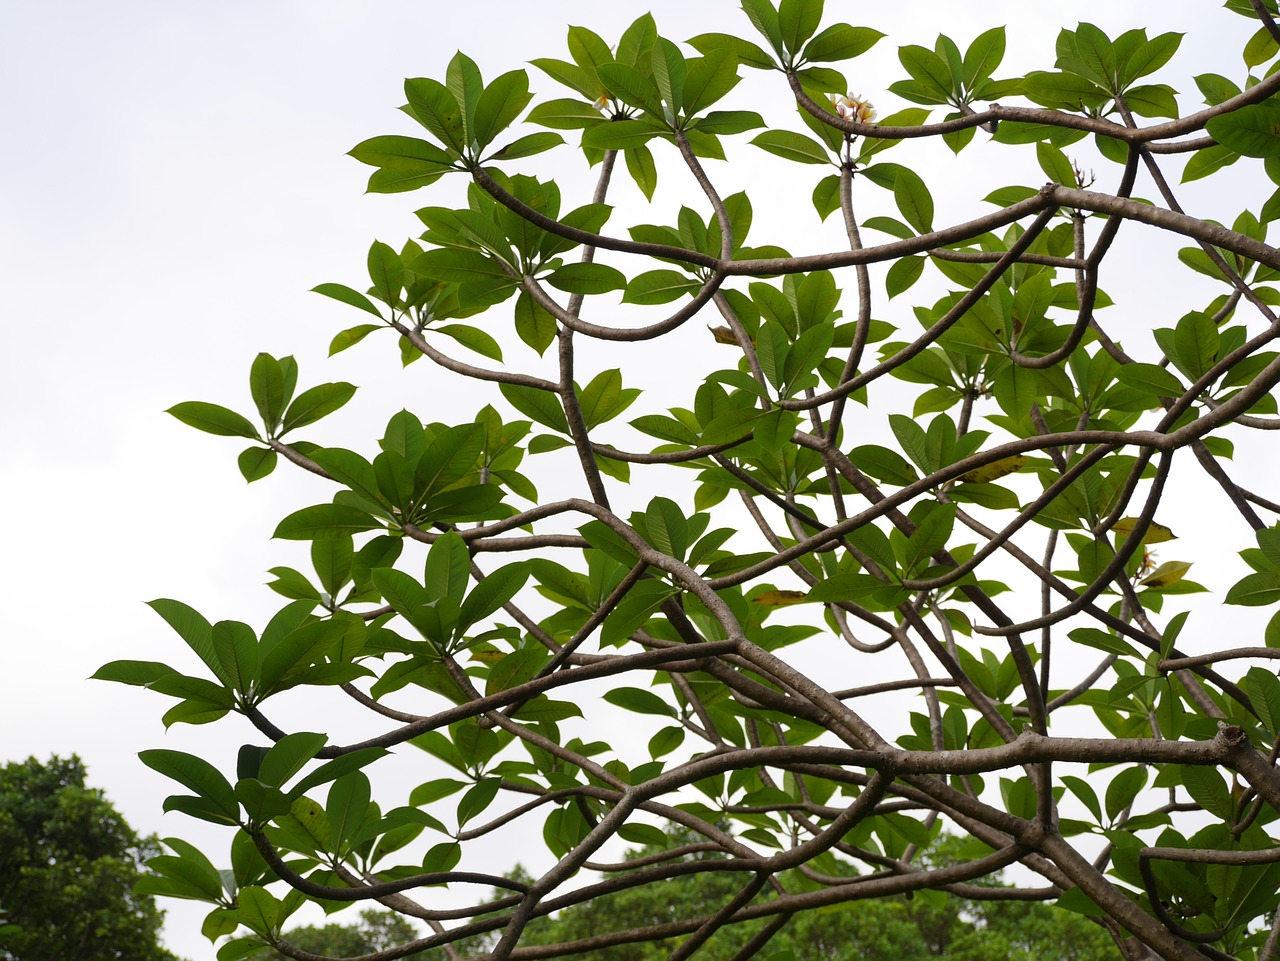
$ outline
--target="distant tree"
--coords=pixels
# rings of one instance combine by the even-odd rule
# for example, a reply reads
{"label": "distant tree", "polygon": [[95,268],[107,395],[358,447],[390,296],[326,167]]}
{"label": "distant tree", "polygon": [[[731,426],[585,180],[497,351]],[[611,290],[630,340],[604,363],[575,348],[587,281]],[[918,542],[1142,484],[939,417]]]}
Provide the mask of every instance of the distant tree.
{"label": "distant tree", "polygon": [[[412,925],[401,916],[383,911],[365,910],[360,913],[360,921],[354,924],[330,923],[322,926],[306,925],[293,928],[285,934],[286,940],[295,948],[317,954],[339,957],[355,956],[387,949],[420,937]],[[255,956],[256,961],[287,961],[288,956],[272,949]],[[444,958],[443,952],[438,951],[409,954],[405,961],[426,961],[433,958]]]}
{"label": "distant tree", "polygon": [[32,757],[0,768],[0,900],[5,924],[0,930],[0,958],[13,961],[174,961],[175,956],[160,946],[158,936],[163,915],[150,895],[135,893],[144,860],[158,852],[153,838],[140,838],[99,790],[85,787],[85,767],[78,757],[54,757],[46,764]]}
{"label": "distant tree", "polygon": [[[860,902],[800,916],[769,939],[764,956],[774,961],[926,961],[935,958],[968,961],[1116,961],[1116,945],[1103,929],[1083,917],[1042,904],[1004,897],[1012,891],[996,873],[984,882],[990,900],[956,898],[944,892],[926,891],[914,896]],[[719,873],[676,876],[661,884],[631,887],[531,922],[522,941],[526,947],[574,944],[582,949],[603,932],[618,928],[647,929],[710,913],[736,892],[731,874]],[[420,937],[402,917],[388,912],[363,911],[359,923],[295,927],[283,935],[290,948],[332,957],[350,957],[383,950]],[[704,859],[710,855],[694,834],[674,826],[666,832],[666,841],[629,850],[622,862],[607,866],[606,875],[616,876],[655,863]],[[584,950],[593,961],[664,961],[681,937],[607,945]],[[755,922],[720,931],[699,951],[698,961],[732,961],[749,941],[763,933],[765,922]],[[921,867],[943,867],[963,861],[965,842],[959,837],[943,834],[919,861]],[[486,957],[497,938],[491,934],[455,943],[458,959]],[[797,890],[817,889],[820,885],[793,872],[786,881]],[[410,961],[445,961],[440,948],[410,955]],[[290,955],[273,950],[254,956],[254,961],[288,961]],[[853,877],[847,864],[831,858],[824,866],[839,875]],[[513,881],[529,884],[531,876],[519,865],[506,876]],[[494,890],[493,899],[503,897],[503,890]]]}
{"label": "distant tree", "polygon": [[[1118,950],[1109,935],[1084,917],[1035,902],[1004,898],[1011,891],[996,873],[985,880],[989,900],[959,898],[940,891],[919,892],[915,897],[868,900],[800,915],[771,938],[762,956],[783,961],[923,961],[933,958],[966,961],[1114,961]],[[723,872],[683,875],[657,885],[636,886],[565,910],[556,917],[535,920],[524,933],[523,945],[582,943],[608,930],[650,928],[713,912],[736,892],[732,875]],[[669,832],[667,845],[650,845],[631,852],[609,875],[660,861],[688,860],[710,856],[687,831]],[[697,954],[699,961],[729,961],[766,928],[763,921],[720,930]],[[602,947],[587,954],[597,961],[664,961],[681,938]],[[963,861],[963,839],[944,835],[920,859],[918,866],[938,868]],[[794,872],[785,881],[796,892],[823,886]],[[820,866],[839,876],[854,876],[845,863],[832,858]]]}

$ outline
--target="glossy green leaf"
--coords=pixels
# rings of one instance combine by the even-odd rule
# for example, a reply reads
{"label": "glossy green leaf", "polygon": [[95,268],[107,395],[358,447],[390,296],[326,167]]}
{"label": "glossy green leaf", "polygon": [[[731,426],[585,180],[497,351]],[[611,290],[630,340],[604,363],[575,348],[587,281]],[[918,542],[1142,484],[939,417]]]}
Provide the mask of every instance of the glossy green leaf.
{"label": "glossy green leaf", "polygon": [[770,130],[756,136],[751,143],[775,155],[802,163],[811,164],[829,164],[833,162],[829,154],[823,146],[811,138],[804,135],[784,130]]}
{"label": "glossy green leaf", "polygon": [[856,27],[841,23],[826,28],[813,37],[803,49],[802,55],[805,62],[833,62],[853,59],[871,49],[885,34],[868,27]]}
{"label": "glossy green leaf", "polygon": [[174,405],[166,411],[183,423],[202,431],[221,436],[238,436],[259,439],[259,432],[247,419],[231,410],[214,404],[202,402],[185,402]]}

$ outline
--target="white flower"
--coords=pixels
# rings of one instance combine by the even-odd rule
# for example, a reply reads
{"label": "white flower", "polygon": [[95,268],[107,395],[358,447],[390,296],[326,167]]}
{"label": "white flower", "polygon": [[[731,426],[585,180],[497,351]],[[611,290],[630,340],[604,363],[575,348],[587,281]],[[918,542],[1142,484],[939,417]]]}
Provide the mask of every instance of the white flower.
{"label": "white flower", "polygon": [[832,95],[832,102],[837,114],[843,119],[865,124],[874,122],[876,115],[876,110],[870,102],[858,95],[851,92],[846,96]]}

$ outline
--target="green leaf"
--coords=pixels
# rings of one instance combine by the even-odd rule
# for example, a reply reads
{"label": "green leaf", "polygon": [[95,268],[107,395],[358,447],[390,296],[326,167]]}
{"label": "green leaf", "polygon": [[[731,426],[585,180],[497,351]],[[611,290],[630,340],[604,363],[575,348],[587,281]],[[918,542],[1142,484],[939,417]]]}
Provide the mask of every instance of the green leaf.
{"label": "green leaf", "polygon": [[486,685],[486,694],[493,694],[520,685],[532,679],[539,673],[549,660],[548,651],[535,647],[526,647],[517,650],[501,658],[490,670]]}
{"label": "green leaf", "polygon": [[780,59],[784,56],[784,39],[780,28],[778,11],[769,0],[742,0],[742,8],[757,31],[761,33],[768,41],[770,46]]}
{"label": "green leaf", "polygon": [[885,282],[887,295],[891,299],[912,287],[922,274],[926,257],[904,257],[894,262],[887,273]]}
{"label": "green leaf", "polygon": [[1232,112],[1211,118],[1206,125],[1207,132],[1222,145],[1239,154],[1247,156],[1268,158],[1280,157],[1280,102],[1270,99],[1260,103],[1245,106]]}
{"label": "green leaf", "polygon": [[332,648],[342,640],[346,627],[340,620],[326,620],[305,624],[288,634],[263,654],[259,677],[260,690],[265,693],[278,691],[293,686],[291,682],[304,669],[314,664]]}
{"label": "green leaf", "polygon": [[284,416],[281,428],[281,434],[302,426],[307,426],[340,409],[353,397],[357,389],[354,385],[343,382],[318,385],[302,392],[289,406]]}
{"label": "green leaf", "polygon": [[756,44],[731,34],[717,33],[706,33],[691,38],[686,42],[700,53],[705,55],[718,50],[729,51],[741,64],[758,69],[772,69],[778,65],[771,56]]}
{"label": "green leaf", "polygon": [[963,57],[963,81],[966,88],[971,91],[982,81],[990,77],[999,66],[1003,59],[1006,47],[1005,27],[1000,26],[988,30],[978,36],[970,45]]}
{"label": "green leaf", "polygon": [[670,269],[659,269],[644,272],[631,279],[628,283],[622,302],[646,305],[654,305],[668,303],[683,296],[695,294],[699,288],[698,282],[685,274]]}
{"label": "green leaf", "polygon": [[614,290],[625,288],[627,284],[625,276],[617,269],[604,264],[592,262],[574,262],[560,267],[545,278],[546,282],[562,291],[584,295],[605,293]]}
{"label": "green leaf", "polygon": [[856,27],[843,23],[832,25],[814,36],[803,49],[802,58],[805,62],[831,62],[847,60],[859,56],[873,47],[884,35],[880,31],[865,27]]}
{"label": "green leaf", "polygon": [[1214,768],[1206,766],[1184,766],[1180,768],[1182,775],[1182,785],[1190,796],[1207,811],[1221,819],[1229,822],[1234,819],[1235,806],[1228,788],[1221,774]]}
{"label": "green leaf", "polygon": [[464,632],[473,625],[495,613],[511,600],[525,584],[530,570],[525,562],[507,565],[492,572],[471,591],[461,605],[458,630]]}
{"label": "green leaf", "polygon": [[597,71],[600,66],[612,62],[613,58],[608,46],[595,32],[580,26],[569,26],[567,43],[570,54],[577,65],[589,75]]}
{"label": "green leaf", "polygon": [[338,778],[351,771],[359,769],[388,754],[386,749],[378,747],[359,749],[326,762],[299,781],[289,792],[290,799],[297,799],[313,788]]}
{"label": "green leaf", "polygon": [[812,202],[820,220],[824,221],[832,213],[840,208],[840,176],[832,174],[822,178],[815,187],[812,193]]}
{"label": "green leaf", "polygon": [[1095,819],[1102,821],[1102,811],[1100,802],[1094,788],[1084,779],[1064,774],[1061,778],[1062,783],[1086,806]]}
{"label": "green leaf", "polygon": [[604,91],[598,79],[577,65],[558,60],[542,58],[529,61],[535,66],[557,81],[577,91],[589,101],[595,101]]}
{"label": "green leaf", "polygon": [[263,478],[271,474],[276,466],[278,458],[276,451],[269,448],[252,446],[243,450],[237,459],[238,467],[247,482],[252,482]]}
{"label": "green leaf", "polygon": [[1033,71],[1025,77],[1025,92],[1027,97],[1038,104],[1055,109],[1077,112],[1091,108],[1097,108],[1110,99],[1107,93],[1094,82],[1073,73]]}
{"label": "green leaf", "polygon": [[1174,398],[1180,397],[1185,389],[1175,376],[1167,370],[1156,365],[1141,363],[1123,364],[1118,370],[1116,376],[1120,383],[1143,391],[1157,397]]}
{"label": "green leaf", "polygon": [[565,435],[569,434],[568,423],[559,399],[554,393],[527,386],[503,383],[499,386],[504,397],[516,410],[540,424]]}
{"label": "green leaf", "polygon": [[316,286],[312,291],[366,311],[383,320],[380,310],[364,295],[345,285],[333,283],[327,283]]}
{"label": "green leaf", "polygon": [[644,538],[655,548],[662,553],[680,560],[684,558],[689,545],[689,526],[683,509],[671,499],[664,497],[656,497],[650,501],[644,516]]}
{"label": "green leaf", "polygon": [[399,254],[387,244],[375,241],[371,246],[367,256],[367,265],[372,284],[372,291],[384,302],[393,307],[398,303],[404,280],[404,264]]}
{"label": "green leaf", "polygon": [[520,137],[508,143],[490,155],[489,159],[507,161],[520,159],[538,154],[565,144],[564,139],[558,134],[547,132],[539,132]]}
{"label": "green leaf", "polygon": [[370,808],[371,788],[368,777],[361,771],[355,771],[344,775],[332,782],[326,802],[325,811],[332,831],[328,849],[340,852],[350,849],[355,834],[365,820]]}
{"label": "green leaf", "polygon": [[1162,85],[1146,85],[1132,88],[1124,94],[1126,102],[1135,114],[1145,117],[1161,117],[1174,119],[1178,118],[1178,109],[1175,97],[1175,92],[1170,86]]}
{"label": "green leaf", "polygon": [[[736,58],[728,52],[714,52],[690,62],[684,85],[684,109],[687,116],[694,116],[721,99],[739,83]],[[706,128],[700,125],[699,129],[707,133]]]}
{"label": "green leaf", "polygon": [[659,828],[655,826],[641,823],[631,823],[622,826],[618,831],[619,837],[632,843],[644,846],[666,847],[669,843],[667,835]]}
{"label": "green leaf", "polygon": [[261,439],[257,429],[244,417],[224,407],[209,403],[195,401],[179,403],[166,411],[183,423],[202,431],[221,436],[237,436],[255,439]]}
{"label": "green leaf", "polygon": [[950,68],[936,53],[924,47],[916,45],[908,45],[899,48],[899,59],[903,66],[915,81],[938,98],[938,102],[947,102],[953,90],[953,80]]}
{"label": "green leaf", "polygon": [[1090,77],[1107,88],[1109,93],[1116,93],[1113,87],[1116,70],[1115,54],[1112,43],[1105,33],[1093,24],[1081,22],[1073,36],[1074,54],[1078,59],[1073,65],[1082,65],[1087,71]]}
{"label": "green leaf", "polygon": [[498,280],[515,283],[502,268],[498,259],[478,251],[454,248],[440,248],[426,251],[412,262],[410,268],[415,272],[444,282],[466,284]]}
{"label": "green leaf", "polygon": [[502,358],[502,352],[498,343],[491,335],[480,329],[472,326],[460,324],[449,324],[435,328],[435,332],[449,337],[471,350],[480,355],[501,362]]}
{"label": "green leaf", "polygon": [[1225,167],[1235,163],[1242,156],[1230,148],[1220,144],[1216,144],[1197,151],[1192,155],[1183,171],[1181,182],[1188,183],[1208,176]]}
{"label": "green leaf", "polygon": [[512,124],[532,98],[528,88],[528,76],[523,70],[516,70],[501,75],[485,87],[479,98],[475,109],[474,124],[472,135],[482,149],[494,140],[496,136]]}
{"label": "green leaf", "polygon": [[823,9],[823,0],[780,0],[778,11],[778,21],[785,49],[796,58],[805,44],[816,31],[821,21]]}
{"label": "green leaf", "polygon": [[1113,822],[1134,800],[1147,782],[1147,771],[1143,766],[1127,767],[1118,773],[1108,785],[1105,794],[1105,806],[1108,819]]}
{"label": "green leaf", "polygon": [[445,491],[477,469],[477,463],[485,445],[485,431],[479,424],[471,423],[449,428],[440,433],[420,457],[415,473],[415,482],[421,496]]}
{"label": "green leaf", "polygon": [[362,142],[349,151],[348,155],[362,163],[392,170],[420,172],[435,169],[456,169],[456,159],[440,148],[424,140],[402,136],[390,135],[372,138]]}
{"label": "green leaf", "polygon": [[286,735],[273,745],[263,757],[256,778],[269,786],[282,787],[310,761],[311,761],[327,741],[327,736],[317,733],[300,732]]}
{"label": "green leaf", "polygon": [[91,675],[91,679],[117,682],[137,686],[148,687],[160,678],[179,673],[175,670],[162,662],[129,660],[116,660],[104,665]]}
{"label": "green leaf", "polygon": [[1077,183],[1075,171],[1071,163],[1060,149],[1047,143],[1042,142],[1036,144],[1036,150],[1037,158],[1042,170],[1054,181],[1070,187],[1075,187]]}
{"label": "green leaf", "polygon": [[139,759],[148,767],[176,781],[193,792],[196,797],[209,803],[206,813],[211,815],[205,819],[233,825],[238,823],[239,807],[231,785],[222,774],[208,762],[199,757],[172,750],[157,749],[140,752]]}
{"label": "green leaf", "polygon": [[1279,48],[1276,41],[1272,36],[1270,31],[1265,25],[1258,28],[1247,42],[1242,52],[1242,56],[1246,66],[1250,68],[1266,63],[1275,56]]}
{"label": "green leaf", "polygon": [[487,809],[497,796],[502,780],[498,778],[486,778],[476,784],[463,795],[459,802],[457,809],[457,821],[460,828]]}
{"label": "green leaf", "polygon": [[526,119],[529,122],[555,129],[586,129],[606,121],[594,106],[575,99],[561,99],[540,103],[532,109]]}
{"label": "green leaf", "polygon": [[264,940],[254,937],[232,939],[221,946],[217,952],[217,961],[237,961],[258,953],[269,946]]}
{"label": "green leaf", "polygon": [[350,579],[354,561],[354,549],[351,537],[338,537],[334,538],[312,541],[311,558],[321,584],[331,597],[337,595]]}
{"label": "green leaf", "polygon": [[289,514],[277,526],[272,537],[295,540],[312,540],[330,537],[341,537],[381,527],[382,523],[363,510],[340,504],[324,504],[302,509]]}
{"label": "green leaf", "polygon": [[1251,573],[1233,585],[1227,593],[1224,603],[1241,606],[1266,606],[1280,601],[1280,573],[1267,571]]}
{"label": "green leaf", "polygon": [[1121,85],[1127,87],[1136,79],[1153,73],[1168,62],[1178,50],[1184,34],[1169,32],[1147,39],[1144,31],[1139,31],[1132,53],[1118,65]]}
{"label": "green leaf", "polygon": [[222,668],[221,676],[225,677],[229,687],[242,692],[248,692],[257,679],[258,663],[258,637],[248,625],[235,621],[221,621],[213,626],[211,633],[211,644]]}
{"label": "green leaf", "polygon": [[657,28],[652,14],[646,13],[635,20],[623,33],[616,48],[615,60],[630,65],[634,65],[650,54],[657,39]]}
{"label": "green leaf", "polygon": [[[409,606],[415,607],[422,603],[428,603],[442,597],[450,597],[461,603],[466,593],[466,588],[470,578],[470,555],[466,544],[456,532],[445,532],[431,547],[427,557],[423,588],[426,594]],[[397,571],[388,571],[385,576],[408,577]],[[380,572],[374,571],[375,583],[379,583],[378,578]]]}
{"label": "green leaf", "polygon": [[612,688],[604,694],[604,700],[633,713],[663,716],[675,718],[679,716],[675,708],[651,691],[632,687]]}
{"label": "green leaf", "polygon": [[625,149],[624,156],[628,172],[647,199],[651,201],[657,184],[657,173],[656,166],[651,153],[647,146],[639,145]]}
{"label": "green leaf", "polygon": [[642,580],[633,587],[606,619],[601,630],[601,644],[607,646],[623,642],[631,634],[640,629],[667,598],[678,592],[663,581],[653,580]]}
{"label": "green leaf", "polygon": [[1175,352],[1171,357],[1177,367],[1190,378],[1195,379],[1203,375],[1213,364],[1219,354],[1221,338],[1215,323],[1209,315],[1199,311],[1191,311],[1182,317],[1175,327],[1173,341]]}
{"label": "green leaf", "polygon": [[650,123],[641,120],[623,119],[614,121],[591,128],[585,132],[582,138],[582,146],[606,150],[629,150],[645,146],[650,140],[662,135],[663,131]]}
{"label": "green leaf", "polygon": [[466,141],[462,115],[458,102],[445,86],[430,78],[415,78],[405,80],[404,89],[412,116],[442,143],[460,154],[465,151]]}
{"label": "green leaf", "polygon": [[[228,913],[259,935],[274,937],[278,934],[283,918],[282,904],[264,888],[250,885],[237,892],[237,907]],[[224,961],[219,951],[219,961]]]}
{"label": "green leaf", "polygon": [[484,87],[481,74],[476,64],[459,50],[451,60],[446,69],[446,86],[456,103],[461,108],[464,134],[464,140],[469,146],[477,139],[476,134],[475,115]]}
{"label": "green leaf", "polygon": [[651,69],[660,96],[669,109],[672,117],[679,116],[684,110],[684,88],[687,76],[687,63],[676,45],[666,38],[658,37],[651,55]]}
{"label": "green leaf", "polygon": [[518,335],[524,343],[542,355],[556,338],[557,323],[553,315],[537,304],[527,292],[522,290],[519,295],[515,307],[515,327]]}
{"label": "green leaf", "polygon": [[[175,896],[217,903],[225,896],[221,876],[204,855],[193,846],[179,839],[168,838],[162,842],[177,852],[177,856],[161,855],[148,859],[147,865],[150,870],[162,876],[166,881],[177,882],[184,892]],[[146,877],[139,880],[160,880]]]}
{"label": "green leaf", "polygon": [[775,155],[801,163],[812,164],[832,164],[833,160],[824,146],[807,136],[787,130],[770,130],[756,136],[751,143]]}
{"label": "green leaf", "polygon": [[259,353],[251,366],[250,381],[251,395],[269,432],[273,431],[278,423],[286,403],[284,370],[279,361],[267,353]]}
{"label": "green leaf", "polygon": [[361,456],[351,451],[340,448],[324,448],[311,452],[311,459],[322,468],[335,480],[376,503],[379,499],[379,487],[377,478],[371,465]]}
{"label": "green leaf", "polygon": [[[600,79],[612,96],[630,106],[646,112],[656,118],[663,118],[663,112],[660,93],[652,80],[634,67],[619,63],[609,63],[601,66],[598,71]],[[631,122],[615,120],[599,126],[612,126]],[[657,128],[649,126],[652,132],[657,133]],[[594,126],[592,130],[600,129]]]}
{"label": "green leaf", "polygon": [[1139,654],[1134,647],[1123,639],[1096,628],[1085,627],[1072,630],[1068,635],[1074,642],[1113,654],[1135,657]]}
{"label": "green leaf", "polygon": [[178,601],[167,599],[152,600],[148,605],[166,621],[224,684],[228,681],[212,643],[212,625],[200,614],[192,608]]}
{"label": "green leaf", "polygon": [[922,178],[909,168],[900,167],[894,180],[894,193],[895,201],[905,220],[920,233],[931,232],[934,210],[933,200]]}

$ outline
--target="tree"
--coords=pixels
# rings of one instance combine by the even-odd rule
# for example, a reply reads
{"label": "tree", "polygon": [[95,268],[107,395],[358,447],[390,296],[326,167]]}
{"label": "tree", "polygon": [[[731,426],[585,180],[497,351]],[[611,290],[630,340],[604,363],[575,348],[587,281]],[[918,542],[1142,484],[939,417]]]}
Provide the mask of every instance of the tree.
{"label": "tree", "polygon": [[[1116,952],[1110,937],[1083,917],[1030,901],[996,900],[968,903],[938,891],[923,891],[911,899],[900,896],[803,915],[777,933],[769,943],[769,951],[808,961],[919,961],[939,957],[984,961],[1055,958],[1073,961],[1112,961]],[[523,944],[540,945],[585,939],[611,927],[635,927],[709,914],[736,892],[732,876],[724,874],[679,876],[663,884],[630,888],[566,910],[555,919],[537,919],[526,931]],[[717,932],[697,954],[702,961],[727,961],[768,922],[757,921]],[[594,955],[604,961],[662,961],[677,942],[641,942],[607,948]],[[686,831],[670,832],[666,843],[628,852],[626,862],[666,856],[698,841]],[[962,862],[962,841],[944,835],[921,862],[933,868]],[[782,878],[789,888],[816,890],[818,885],[794,871]],[[848,878],[853,876],[832,858],[829,866]],[[997,873],[984,882],[1006,890]],[[701,852],[682,856],[681,860],[712,856]]]}
{"label": "tree", "polygon": [[[806,915],[773,936],[769,950],[812,961],[917,961],[938,957],[985,961],[1056,958],[1066,961],[1113,961],[1116,948],[1105,932],[1082,916],[1032,902],[1013,900],[980,902],[962,911],[965,902],[938,891],[925,891],[912,898],[900,896]],[[539,946],[586,939],[613,926],[635,928],[711,913],[735,891],[731,875],[678,876],[663,883],[626,889],[567,909],[554,918],[538,918],[523,932],[522,945]],[[365,911],[359,924],[297,927],[284,934],[290,945],[319,955],[354,956],[411,940],[413,929],[394,914]],[[685,829],[667,830],[664,842],[628,850],[624,859],[627,864],[654,859],[687,861],[710,856],[698,849],[698,837]],[[697,954],[704,961],[726,961],[767,922],[757,921],[717,933]],[[611,946],[592,954],[601,961],[662,961],[676,942],[658,941]],[[962,840],[944,835],[922,860],[933,866],[962,860]],[[492,947],[496,934],[457,945],[463,957],[482,955]],[[506,877],[526,884],[535,880],[519,865]],[[802,876],[790,871],[783,879],[790,885],[813,888]],[[439,949],[421,955],[423,959],[444,957]],[[265,957],[281,961],[288,955],[269,951]],[[984,882],[1002,888],[998,874]],[[831,866],[842,871],[840,862],[832,860]]]}
{"label": "tree", "polygon": [[[904,73],[884,95],[910,104],[879,120],[839,70],[882,39],[874,28],[824,22],[822,0],[744,0],[757,40],[709,33],[677,45],[642,16],[613,45],[581,26],[569,29],[569,57],[532,63],[571,94],[534,105],[524,69],[485,82],[478,64],[458,53],[442,79],[407,80],[405,114],[423,136],[376,135],[350,152],[373,169],[369,190],[391,194],[465,181],[463,207],[421,206],[422,240],[370,247],[368,289],[326,282],[315,289],[364,317],[332,340],[331,353],[391,329],[403,362],[432,361],[433,421],[404,410],[360,453],[298,436],[352,397],[354,385],[330,382],[297,393],[297,362],[260,354],[249,372],[257,423],[218,403],[181,402],[170,412],[194,428],[251,441],[238,466],[254,482],[285,461],[334,483],[333,499],[284,516],[275,536],[310,543],[315,575],[278,566],[271,586],[289,601],[261,630],[162,599],[151,604],[204,664],[196,673],[157,662],[113,661],[97,675],[175,697],[166,725],[243,715],[268,743],[244,746],[235,765],[167,749],[142,751],[142,761],[185,787],[165,807],[235,829],[226,886],[209,858],[179,840],[155,890],[214,903],[205,928],[228,961],[270,944],[296,958],[280,926],[303,901],[375,901],[434,925],[405,954],[492,933],[496,961],[662,942],[676,961],[745,923],[764,923],[738,957],[769,955],[768,936],[828,906],[935,891],[977,902],[1021,897],[1093,918],[1131,958],[1268,957],[1276,947],[1280,726],[1279,619],[1249,621],[1238,644],[1201,655],[1180,644],[1211,634],[1219,602],[1268,613],[1280,600],[1280,511],[1257,457],[1275,427],[1280,254],[1265,240],[1280,193],[1210,221],[1183,212],[1176,181],[1280,182],[1274,0],[1227,0],[1250,24],[1243,71],[1196,76],[1202,108],[1152,77],[1176,56],[1181,37],[1135,29],[1110,38],[1088,22],[1060,32],[1053,68],[1002,79],[1005,30],[899,48]],[[674,921],[611,926],[553,949],[524,942],[536,919],[609,895],[688,876],[726,885],[716,910]],[[1154,558],[1175,536],[1169,492],[1205,476],[1223,535],[1197,563],[1219,575],[1240,558],[1252,571],[1194,608],[1190,561]],[[1001,187],[980,202],[942,168],[927,185],[922,151],[934,140],[1045,185]],[[663,859],[587,874],[611,839],[646,843],[665,818],[700,836],[704,858]],[[471,855],[478,837],[513,844],[540,832],[552,862],[528,882],[507,880]],[[818,218],[775,238],[817,253],[747,243],[756,206],[789,205],[791,184],[810,197]],[[364,706],[385,731],[350,741],[323,706],[289,719],[294,688]],[[724,98],[753,70],[775,76],[800,114],[764,116]],[[406,797],[372,793],[387,752],[423,750],[423,782]],[[772,155],[768,191],[728,193],[712,160],[744,161]],[[526,172],[578,151],[598,170],[594,188]],[[506,891],[478,907],[444,907],[420,889],[441,883]],[[961,861],[935,864],[927,855],[945,825],[971,839]],[[492,404],[461,411],[451,374],[489,390]],[[695,187],[699,200],[663,214],[671,178]],[[654,358],[684,360],[640,400]],[[892,691],[911,692],[914,710],[874,711]],[[535,487],[525,457],[545,462],[553,496]],[[1016,889],[982,882],[1017,863]],[[640,214],[622,168],[654,209]],[[1169,235],[1185,246],[1163,260],[1157,241]]]}
{"label": "tree", "polygon": [[[331,923],[320,926],[302,926],[291,929],[286,936],[290,944],[298,949],[316,954],[337,957],[356,956],[392,948],[418,937],[416,930],[400,915],[383,911],[365,910],[360,913],[360,921],[352,925]],[[284,961],[288,956],[272,949],[257,956],[264,961]],[[439,956],[440,951],[407,955],[411,959],[428,959],[432,953]]]}
{"label": "tree", "polygon": [[0,771],[0,904],[4,926],[0,928],[0,958],[16,961],[60,961],[69,957],[90,961],[174,961],[174,956],[160,946],[158,939],[162,916],[150,895],[134,890],[143,874],[143,860],[158,853],[155,838],[139,838],[99,790],[85,787],[85,768],[74,755],[43,763],[34,758],[6,764]]}

